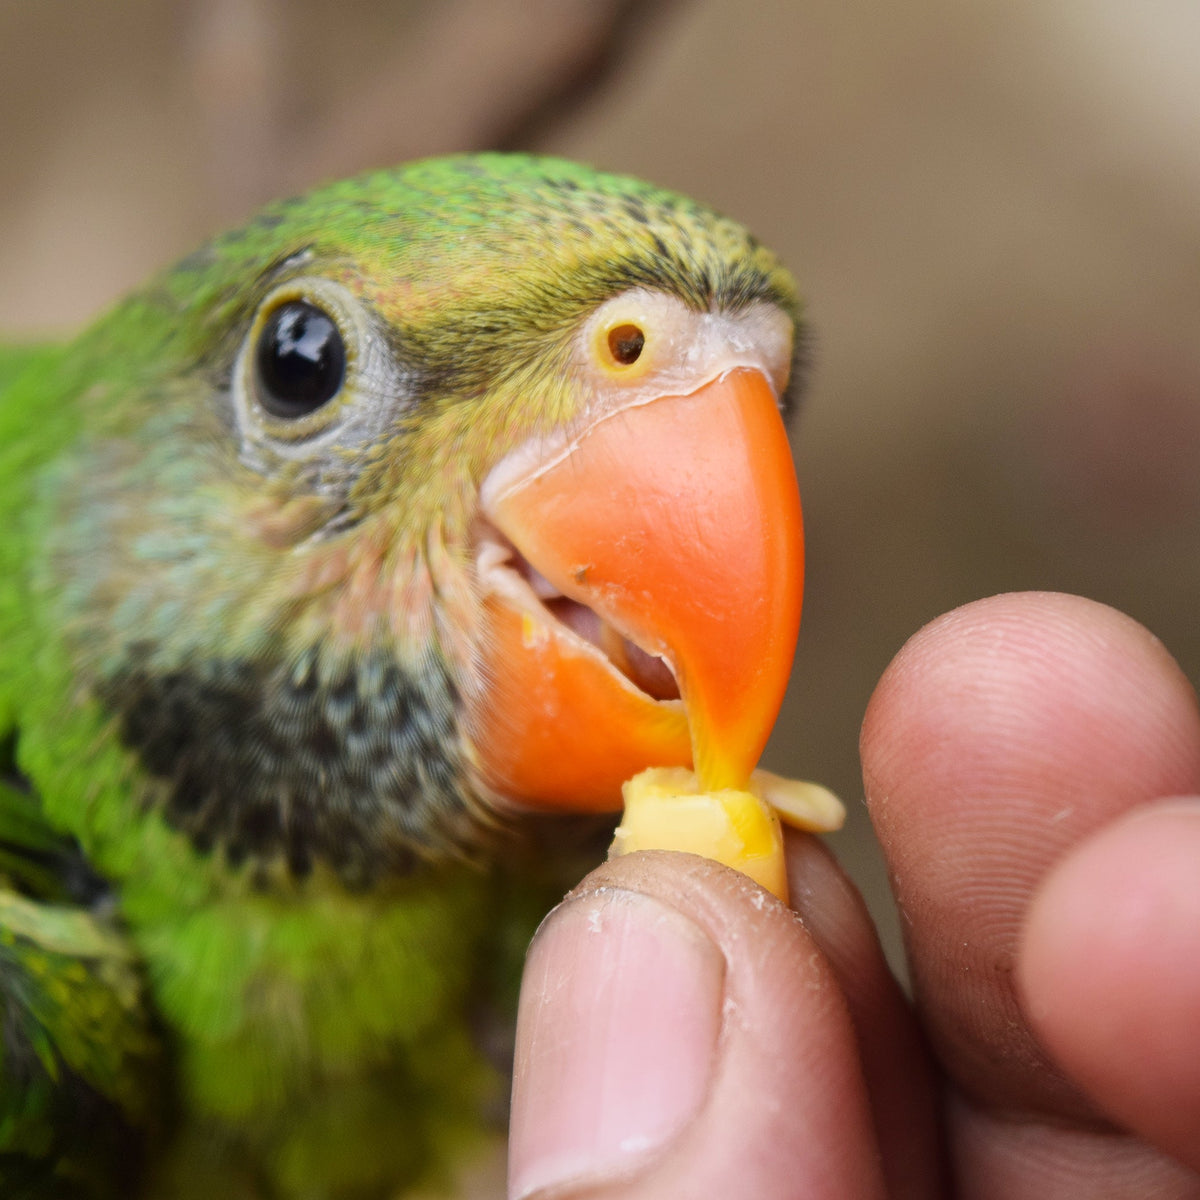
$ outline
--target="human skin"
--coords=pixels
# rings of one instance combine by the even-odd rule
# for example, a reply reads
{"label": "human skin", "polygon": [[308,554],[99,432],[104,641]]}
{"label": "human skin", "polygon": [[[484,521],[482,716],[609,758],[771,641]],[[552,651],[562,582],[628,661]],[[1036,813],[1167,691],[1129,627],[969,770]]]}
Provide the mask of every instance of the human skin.
{"label": "human skin", "polygon": [[861,739],[866,796],[902,912],[913,991],[912,1006],[889,975],[863,903],[823,847],[811,837],[790,837],[788,849],[793,912],[725,868],[684,854],[633,854],[594,871],[544,923],[529,953],[519,1019],[510,1165],[511,1197],[612,1198],[729,1196],[997,1200],[1018,1197],[1160,1200],[1200,1197],[1200,715],[1190,686],[1163,646],[1126,615],[1074,596],[1017,593],[979,601],[938,619],[911,639],[884,674],[868,708]]}

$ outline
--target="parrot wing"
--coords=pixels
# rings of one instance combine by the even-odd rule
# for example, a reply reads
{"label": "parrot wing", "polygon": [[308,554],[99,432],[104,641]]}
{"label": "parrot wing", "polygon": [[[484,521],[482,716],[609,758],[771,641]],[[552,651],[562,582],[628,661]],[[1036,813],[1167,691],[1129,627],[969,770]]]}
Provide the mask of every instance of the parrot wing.
{"label": "parrot wing", "polygon": [[0,1194],[11,1197],[95,1198],[123,1194],[136,1166],[141,1145],[158,1109],[161,1048],[148,1016],[137,958],[112,916],[104,883],[91,873],[78,846],[46,825],[35,798],[15,775],[0,783]]}

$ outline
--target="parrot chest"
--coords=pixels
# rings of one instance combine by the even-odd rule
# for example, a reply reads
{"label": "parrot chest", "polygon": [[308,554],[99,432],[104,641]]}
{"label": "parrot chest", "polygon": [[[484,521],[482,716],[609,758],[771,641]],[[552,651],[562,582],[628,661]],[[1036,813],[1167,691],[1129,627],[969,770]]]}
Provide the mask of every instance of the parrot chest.
{"label": "parrot chest", "polygon": [[[175,1037],[181,1122],[160,1165],[162,1180],[149,1194],[190,1196],[189,1180],[219,1145],[220,1178],[245,1170],[250,1178],[267,1173],[278,1195],[336,1195],[351,1185],[363,1194],[441,1169],[449,1146],[479,1137],[483,1112],[502,1101],[505,1085],[476,1048],[469,1017],[486,890],[480,877],[453,872],[388,896],[352,895],[332,886],[303,897],[243,897],[199,909],[182,920],[148,924],[136,931],[160,1015]],[[313,1180],[330,1180],[329,1190],[314,1189]]]}

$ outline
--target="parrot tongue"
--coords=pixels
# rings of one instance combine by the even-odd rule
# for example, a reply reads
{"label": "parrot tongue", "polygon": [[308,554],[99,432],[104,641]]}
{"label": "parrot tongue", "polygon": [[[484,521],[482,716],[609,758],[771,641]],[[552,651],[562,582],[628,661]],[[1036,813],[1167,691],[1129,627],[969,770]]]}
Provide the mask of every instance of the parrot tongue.
{"label": "parrot tongue", "polygon": [[663,658],[648,653],[625,637],[594,610],[564,595],[521,556],[513,546],[511,567],[525,578],[534,594],[556,620],[582,640],[596,647],[622,675],[641,691],[657,700],[680,700],[679,687],[670,668]]}
{"label": "parrot tongue", "polygon": [[779,709],[789,674],[799,621],[803,556],[799,498],[786,435],[773,389],[761,371],[739,366],[685,395],[668,395],[603,412],[582,428],[520,446],[494,468],[481,489],[485,525],[476,558],[483,599],[480,692],[467,698],[468,726],[482,780],[492,792],[520,805],[569,811],[614,811],[621,806],[621,783],[649,766],[695,766],[706,788],[742,787],[757,762]]}

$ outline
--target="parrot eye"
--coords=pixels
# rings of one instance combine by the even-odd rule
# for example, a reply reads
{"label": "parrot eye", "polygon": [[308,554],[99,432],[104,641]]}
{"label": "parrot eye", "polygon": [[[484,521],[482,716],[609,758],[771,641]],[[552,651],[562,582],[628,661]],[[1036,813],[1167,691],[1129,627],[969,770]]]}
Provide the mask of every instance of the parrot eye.
{"label": "parrot eye", "polygon": [[322,309],[304,300],[292,299],[282,304],[267,317],[260,331],[254,358],[258,397],[264,409],[278,418],[295,419],[309,415],[333,398],[341,388],[346,372],[346,347],[337,323]]}
{"label": "parrot eye", "polygon": [[607,333],[607,346],[614,362],[623,366],[629,366],[635,363],[640,357],[645,344],[645,336],[641,328],[634,324],[624,323],[614,327]]}

